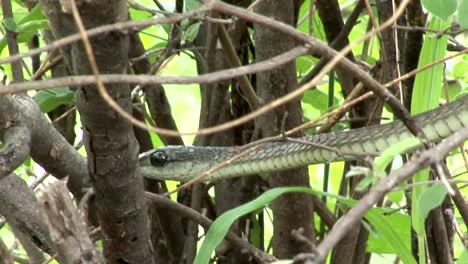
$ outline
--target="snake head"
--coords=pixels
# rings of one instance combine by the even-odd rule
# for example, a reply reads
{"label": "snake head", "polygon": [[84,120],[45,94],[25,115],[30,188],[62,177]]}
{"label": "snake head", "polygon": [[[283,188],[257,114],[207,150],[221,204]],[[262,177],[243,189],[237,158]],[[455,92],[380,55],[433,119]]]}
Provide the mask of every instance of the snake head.
{"label": "snake head", "polygon": [[232,152],[223,147],[207,147],[185,146],[168,146],[151,150],[140,155],[140,171],[144,177],[162,180],[175,179],[181,181],[189,180],[207,171],[225,158],[226,153]]}

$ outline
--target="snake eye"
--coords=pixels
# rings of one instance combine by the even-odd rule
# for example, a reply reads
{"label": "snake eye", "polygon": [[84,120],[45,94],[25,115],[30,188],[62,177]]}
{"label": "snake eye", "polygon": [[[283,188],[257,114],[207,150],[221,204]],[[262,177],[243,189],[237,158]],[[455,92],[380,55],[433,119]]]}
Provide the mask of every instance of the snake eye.
{"label": "snake eye", "polygon": [[164,151],[160,150],[156,151],[150,156],[150,161],[151,165],[156,167],[160,167],[164,166],[167,161],[168,161],[168,157],[166,153]]}

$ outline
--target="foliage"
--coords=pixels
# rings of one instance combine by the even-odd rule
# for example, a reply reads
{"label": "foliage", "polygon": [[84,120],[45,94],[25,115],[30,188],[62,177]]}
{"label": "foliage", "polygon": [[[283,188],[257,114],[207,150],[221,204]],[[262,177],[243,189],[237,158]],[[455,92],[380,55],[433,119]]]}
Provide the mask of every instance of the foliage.
{"label": "foliage", "polygon": [[[368,211],[364,220],[370,234],[367,245],[367,250],[376,259],[382,254],[390,254],[401,259],[405,263],[425,263],[426,245],[425,222],[431,210],[440,206],[447,196],[447,190],[443,184],[437,183],[427,186],[428,170],[419,173],[414,178],[411,196],[411,212],[400,207],[409,203],[401,189],[387,195],[387,199],[393,204],[387,207],[375,207]],[[200,245],[195,263],[208,263],[214,252],[236,220],[246,215],[253,219],[254,226],[252,237],[264,235],[262,239],[256,238],[256,245],[265,239],[265,243],[257,246],[262,248],[271,242],[271,221],[261,226],[258,220],[273,200],[286,193],[297,192],[312,194],[327,198],[326,204],[332,210],[345,211],[355,205],[358,201],[336,194],[342,183],[341,178],[345,169],[344,162],[333,163],[326,171],[324,165],[309,166],[310,182],[312,189],[295,187],[270,189],[251,201],[218,216],[212,225],[204,234],[204,241]],[[468,54],[443,64],[439,64],[417,74],[414,83],[411,107],[412,115],[437,107],[440,100],[454,100],[458,97],[468,93]],[[422,0],[423,7],[431,14],[427,28],[438,33],[426,33],[419,61],[418,68],[431,64],[447,55],[448,35],[439,34],[450,27],[455,18],[463,30],[468,28],[468,5],[468,0]],[[198,85],[164,85],[172,109],[172,113],[180,131],[194,131],[199,127],[201,95]],[[2,20],[2,32],[8,30],[16,32],[21,52],[28,50],[27,43],[35,36],[41,37],[48,26],[39,4],[30,10],[21,5],[21,1],[13,2],[15,18]],[[301,101],[304,111],[304,119],[308,121],[339,107],[344,100],[339,82],[331,74],[314,89],[304,93]],[[419,140],[409,139],[393,146],[385,151],[372,163],[370,172],[361,182],[357,190],[364,191],[373,186],[390,172],[401,166],[401,154],[420,144]],[[148,27],[139,33],[148,54],[149,61],[153,63],[159,59],[168,45],[168,39],[171,29],[170,25]],[[68,87],[61,87],[31,93],[43,113],[49,113],[62,105],[71,106],[75,104],[74,91]],[[180,76],[197,75],[196,68],[195,52],[182,48],[170,57],[159,74],[163,76]],[[326,42],[326,36],[321,19],[317,12],[309,18],[310,0],[305,0],[300,8],[298,30],[308,34],[313,33],[314,38]],[[366,48],[364,43],[354,46],[353,51],[357,58],[373,65],[381,59],[380,48],[377,37],[373,37]],[[181,24],[181,46],[190,47],[200,30],[202,20],[184,20]],[[302,78],[317,64],[318,59],[310,55],[303,55],[295,61],[298,79]],[[351,43],[367,31],[369,16],[362,14],[359,22],[354,27],[349,36]],[[134,20],[144,20],[164,16],[135,8],[130,8],[130,17]],[[468,263],[468,252],[460,243],[454,243],[456,263]],[[22,165],[16,172],[27,179],[26,171],[32,171],[39,175],[42,171],[39,165],[32,162]],[[458,169],[456,165],[461,163],[462,154],[456,152],[446,161],[452,173]],[[415,231],[419,241],[418,248],[420,259],[416,260],[412,253],[411,242],[411,229]],[[13,244],[11,231],[4,226],[0,231],[0,236],[9,246]],[[6,35],[0,39],[0,53],[2,58],[8,56]],[[200,2],[195,0],[185,0],[185,10],[192,10],[200,6]],[[31,77],[32,61],[24,60],[26,79]],[[163,142],[156,134],[152,134],[151,139],[155,147],[163,146]],[[12,80],[11,66],[2,65],[1,72]],[[349,128],[348,121],[335,126],[335,130],[344,130]],[[152,5],[152,1],[130,1],[145,6]],[[191,144],[195,136],[185,136],[184,140],[186,144]],[[166,182],[170,190],[176,188],[177,182]],[[255,62],[255,58],[249,53],[248,58],[249,62]],[[348,13],[352,8],[344,6],[343,13]],[[173,9],[172,3],[165,3],[168,10]],[[75,129],[80,131],[80,124],[77,118]],[[389,117],[393,114],[386,110],[383,115]],[[458,38],[466,44],[466,35]],[[467,179],[466,173],[462,173],[460,178]],[[322,225],[318,217],[317,229]],[[466,198],[467,190],[461,190]],[[42,38],[40,45],[44,45]],[[457,220],[460,220],[456,211]]]}
{"label": "foliage", "polygon": [[[351,207],[357,203],[357,201],[332,194],[319,191],[314,189],[295,187],[274,188],[264,193],[252,201],[231,210],[219,216],[207,232],[205,240],[199,250],[195,263],[200,264],[208,263],[211,255],[227,233],[231,225],[242,216],[260,209],[266,206],[281,195],[290,192],[299,192],[321,196],[329,196],[339,201],[343,207]],[[409,234],[406,230],[409,230],[409,221],[394,221],[399,217],[408,218],[407,216],[396,214],[385,217],[385,210],[376,208],[368,211],[365,217],[375,230],[373,232],[375,236],[380,238],[373,243],[383,243],[388,247],[377,246],[374,248],[375,252],[384,253],[397,253],[405,263],[416,263],[410,253]],[[399,223],[392,226],[391,224]]]}

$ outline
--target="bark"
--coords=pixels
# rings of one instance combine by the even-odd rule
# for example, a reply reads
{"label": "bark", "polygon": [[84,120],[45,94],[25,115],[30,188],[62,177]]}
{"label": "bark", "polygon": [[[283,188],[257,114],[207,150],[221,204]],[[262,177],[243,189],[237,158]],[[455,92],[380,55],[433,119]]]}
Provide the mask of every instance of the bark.
{"label": "bark", "polygon": [[[167,129],[178,130],[175,121],[172,116],[171,107],[165,93],[164,89],[162,85],[154,84],[156,85],[147,85],[142,87],[145,93],[149,111],[152,118],[158,127],[167,128]],[[130,34],[130,44],[129,55],[130,59],[139,57],[145,55],[145,50],[141,41],[137,33]],[[151,64],[147,58],[142,58],[132,63],[132,67],[136,75],[137,74],[148,74],[151,68]],[[160,135],[161,140],[167,145],[183,145],[182,137],[171,137]]]}
{"label": "bark", "polygon": [[1,238],[0,239],[0,264],[13,264],[14,262],[13,256],[11,254],[8,248],[5,244]]}
{"label": "bark", "polygon": [[39,199],[41,205],[49,220],[48,222],[49,232],[57,250],[57,254],[61,263],[90,263],[101,264],[105,263],[102,253],[94,244],[90,237],[86,223],[82,213],[77,207],[70,196],[69,191],[66,187],[65,183],[59,181],[48,186],[47,190],[40,194]]}
{"label": "bark", "polygon": [[[423,32],[419,31],[407,31],[405,41],[405,48],[402,52],[404,53],[402,74],[405,74],[417,68],[420,53],[422,48],[423,40]],[[415,0],[409,2],[407,9],[407,20],[408,26],[423,27],[425,24],[426,20],[420,0]],[[410,110],[413,85],[415,77],[411,77],[403,82],[403,99],[406,107]]]}
{"label": "bark", "polygon": [[[251,110],[243,97],[239,95],[239,84],[236,79],[214,84],[201,85],[202,102],[200,120],[200,128],[221,124],[234,118],[232,116],[243,115]],[[203,52],[196,53],[198,73],[202,74],[232,67],[233,60],[224,49],[226,48],[226,40],[221,48],[216,46],[221,25],[206,23],[201,27],[195,43],[198,49]],[[215,198],[216,214],[218,215],[232,208],[240,205],[252,199],[257,185],[258,180],[254,177],[243,177],[222,182],[215,185]],[[212,135],[197,137],[195,141],[195,145],[205,145],[228,146],[245,144],[250,141],[250,137],[243,137],[244,133],[249,135],[248,131],[251,123]],[[246,25],[244,21],[237,21],[233,25],[226,27],[228,41],[234,47],[237,57],[244,58],[247,53],[248,34]],[[216,253],[220,263],[251,263],[252,259],[242,252],[240,248],[234,247],[225,240]],[[250,231],[246,228],[246,220],[251,217],[248,215],[235,222],[230,231],[240,235]],[[249,1],[240,1],[233,4],[245,6]],[[245,59],[243,63],[249,63]]]}
{"label": "bark", "polygon": [[[337,0],[317,0],[316,4],[319,15],[323,23],[326,36],[329,43],[338,38],[339,34],[343,30],[344,26],[344,22],[342,16],[339,4]],[[350,74],[343,70],[337,69],[336,71],[345,95],[348,95],[354,87],[355,84],[353,78]],[[340,50],[350,43],[349,42],[348,38],[340,38],[335,44],[336,50]],[[354,56],[351,51],[346,57],[352,61],[354,61]]]}
{"label": "bark", "polygon": [[9,225],[12,226],[15,231],[20,232],[25,235],[28,240],[33,243],[42,250],[52,254],[54,246],[47,226],[48,221],[32,190],[27,185],[25,181],[15,174],[10,174],[0,180],[0,209],[0,213],[6,220]]}
{"label": "bark", "polygon": [[73,195],[79,199],[83,196],[85,192],[84,188],[89,187],[89,178],[88,173],[85,169],[86,163],[83,158],[52,125],[43,115],[34,100],[28,96],[14,96],[5,95],[0,97],[0,127],[2,130],[2,140],[5,146],[0,150],[0,158],[6,154],[12,154],[13,160],[9,160],[4,166],[15,169],[18,165],[13,165],[12,162],[19,164],[30,154],[32,158],[48,172],[54,175],[56,178],[61,179],[68,177],[68,186]]}
{"label": "bark", "polygon": [[[170,211],[163,210],[150,207],[149,211],[151,222],[151,238],[154,249],[154,260],[166,263],[180,263],[183,256],[183,248],[185,237],[181,217]],[[143,88],[145,93],[151,117],[159,127],[170,129],[177,130],[175,122],[172,116],[171,109],[163,88],[161,85],[148,85]],[[130,44],[129,55],[130,59],[142,56],[145,52],[143,45],[138,35],[135,33],[130,35]],[[148,131],[134,127],[135,134],[140,146],[140,153],[147,151],[153,147]],[[146,190],[155,193],[164,193],[168,191],[164,181],[160,181],[145,179]],[[131,65],[136,74],[146,74],[150,71],[151,66],[147,58],[136,61]],[[183,145],[182,137],[169,137],[159,136],[166,145]],[[138,110],[133,113],[136,118],[143,121],[144,117],[141,111],[145,111],[143,106],[137,106]]]}
{"label": "bark", "polygon": [[426,223],[427,245],[427,249],[430,263],[439,264],[449,264],[453,263],[453,237],[454,233],[452,220],[447,215],[446,211],[453,211],[452,205],[449,198],[447,197],[440,207],[433,209],[428,216]]}
{"label": "bark", "polygon": [[[393,27],[390,27],[381,32],[382,38],[381,48],[380,55],[381,53],[382,69],[383,74],[381,82],[386,83],[397,78],[399,73],[398,52],[397,53],[398,47],[396,31]],[[377,8],[380,24],[382,24],[393,16],[394,11],[393,1],[389,0],[381,0],[376,2],[377,4]],[[395,85],[389,88],[393,93],[399,93],[398,86]],[[380,102],[379,105],[375,105],[376,109],[381,109],[383,105],[383,102]],[[381,115],[381,110],[375,112],[376,117]]]}
{"label": "bark", "polygon": [[[48,113],[49,118],[53,123],[58,132],[63,135],[70,144],[73,145],[76,137],[75,133],[76,117],[76,111],[74,110],[66,114],[73,106],[69,105],[62,105]],[[60,60],[51,70],[52,77],[55,78],[69,76],[72,70],[68,63],[67,56],[70,60],[70,55],[63,54],[63,59]],[[44,37],[47,43],[54,41],[55,39],[51,31],[47,30],[44,33]],[[56,52],[54,58],[50,59],[52,60],[60,55],[60,52]],[[62,115],[67,114],[64,116]]]}
{"label": "bark", "polygon": [[[310,251],[307,243],[302,243],[296,240],[291,232],[300,228],[304,230],[303,235],[312,241],[315,239],[312,201],[310,196],[303,194],[287,194],[275,200],[272,204],[274,219],[273,223],[274,229],[272,246],[274,255],[280,258],[291,258],[299,253]],[[263,102],[268,102],[291,91],[297,87],[296,71],[294,62],[286,64],[271,71],[256,74],[257,89],[258,95]],[[256,123],[256,127],[262,137],[271,136],[281,134],[283,115],[288,114],[284,129],[289,129],[302,123],[302,112],[299,99],[297,99],[258,118]],[[254,25],[256,49],[255,53],[257,61],[263,61],[295,47],[295,41],[288,36],[259,25]],[[295,25],[295,7],[291,1],[280,1],[264,0],[257,4],[255,12],[271,17],[291,25]],[[278,173],[271,173],[268,179],[269,187],[290,186],[309,186],[307,167]]]}
{"label": "bark", "polygon": [[[317,0],[317,7],[320,16],[324,24],[324,29],[329,43],[333,42],[333,46],[338,50],[349,44],[348,38],[340,38],[340,33],[344,28],[344,24],[338,1],[333,0],[331,1]],[[337,246],[333,252],[332,257],[332,263],[363,263],[367,261],[365,255],[365,245],[366,239],[363,238],[367,232],[357,227],[353,233],[349,233]],[[381,111],[382,103],[377,104],[377,100],[373,99],[358,105],[352,113],[352,117],[368,117],[379,116]],[[357,83],[352,79],[354,79],[347,71],[337,68],[336,71],[345,97],[349,95]],[[352,122],[351,127],[356,128],[371,123],[376,123],[376,121],[370,122]],[[352,53],[348,53],[347,58],[354,62],[354,57]],[[360,9],[363,4],[361,0],[356,8]],[[391,68],[396,70],[396,67]]]}
{"label": "bark", "polygon": [[[81,120],[83,127],[83,140],[87,151],[88,169],[95,192],[97,213],[102,230],[104,254],[108,263],[153,263],[153,254],[149,234],[149,226],[146,201],[144,195],[143,179],[139,175],[137,168],[137,160],[139,147],[134,135],[131,124],[109,107],[99,94],[94,85],[79,87],[76,94],[77,107],[80,112]],[[112,32],[98,37],[91,40],[96,60],[100,73],[127,73],[128,55],[128,37],[120,32]],[[86,28],[119,22],[126,20],[128,11],[125,1],[78,1],[77,6]],[[74,43],[71,48],[73,71],[76,74],[91,74],[88,57],[83,48],[81,43]],[[130,87],[125,84],[106,85],[107,92],[127,112],[132,112],[132,103],[130,97]],[[58,14],[65,17],[67,14]]]}

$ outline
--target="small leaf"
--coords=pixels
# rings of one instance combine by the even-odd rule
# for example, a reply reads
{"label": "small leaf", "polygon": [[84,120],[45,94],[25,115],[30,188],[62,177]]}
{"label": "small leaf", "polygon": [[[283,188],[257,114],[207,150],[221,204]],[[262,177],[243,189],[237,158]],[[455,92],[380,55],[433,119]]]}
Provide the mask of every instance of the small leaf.
{"label": "small leaf", "polygon": [[36,32],[42,29],[48,28],[48,21],[44,19],[42,20],[38,20],[28,21],[24,23],[19,24],[17,28],[17,32]]}
{"label": "small leaf", "polygon": [[17,26],[17,25],[13,18],[7,18],[3,20],[3,24],[6,29],[11,31],[16,32]]}
{"label": "small leaf", "polygon": [[5,37],[4,37],[0,39],[0,53],[2,53],[3,49],[7,46],[7,42]]}
{"label": "small leaf", "polygon": [[[384,209],[380,208],[374,208],[373,210],[380,213],[374,217],[379,224],[385,224],[382,228],[376,229],[377,224],[372,224],[374,232],[369,232],[369,239],[367,243],[367,251],[380,254],[395,254],[397,250],[394,247],[399,246],[402,248],[398,251],[405,252],[403,251],[409,252],[409,248],[411,247],[411,221],[410,217],[406,214],[395,212],[388,214],[386,214]],[[389,230],[393,230],[394,234],[393,235],[400,241],[393,244],[388,241],[390,237],[379,231],[379,229]],[[396,245],[399,243],[401,245]]]}
{"label": "small leaf", "polygon": [[458,10],[458,21],[463,30],[468,28],[468,15],[467,17],[468,11],[468,0],[461,0],[460,3]]}
{"label": "small leaf", "polygon": [[393,191],[389,193],[387,193],[386,197],[391,201],[396,204],[399,204],[405,197],[405,192],[403,191]]}
{"label": "small leaf", "polygon": [[328,95],[325,93],[317,89],[313,89],[305,92],[302,98],[302,102],[311,105],[315,108],[323,112],[327,110],[328,108]]}
{"label": "small leaf", "polygon": [[13,0],[14,3],[24,8],[26,8],[25,1],[17,0]]}
{"label": "small leaf", "polygon": [[304,75],[312,68],[317,61],[316,59],[311,56],[301,56],[296,59],[296,67],[297,73],[299,76]]}
{"label": "small leaf", "polygon": [[[449,80],[448,83],[447,89],[448,95],[450,101],[453,101],[462,90],[462,86],[460,81],[456,80]],[[442,96],[442,99],[446,99],[444,94],[444,96]]]}
{"label": "small leaf", "polygon": [[41,4],[36,4],[34,8],[31,10],[30,10],[28,14],[19,20],[18,25],[26,23],[31,21],[40,20],[44,20],[45,18],[42,12],[42,9]]}
{"label": "small leaf", "polygon": [[48,113],[56,108],[61,105],[73,103],[74,99],[74,93],[67,88],[61,87],[63,88],[57,88],[46,90],[39,91],[34,97],[34,99],[40,108],[43,113]]}
{"label": "small leaf", "polygon": [[454,68],[453,73],[454,77],[459,79],[467,77],[466,76],[466,72],[468,72],[468,62],[464,60],[459,62],[454,66]]}
{"label": "small leaf", "polygon": [[372,177],[365,177],[359,182],[355,189],[356,191],[361,192],[365,191],[366,190],[370,187],[371,187],[374,182],[374,178]]}
{"label": "small leaf", "polygon": [[373,208],[367,213],[365,217],[372,225],[387,243],[392,247],[394,251],[401,259],[403,263],[408,264],[416,264],[416,260],[414,258],[411,253],[409,220],[402,220],[402,225],[399,227],[404,230],[398,230],[392,227],[390,222],[395,220],[377,212],[382,209],[377,208]]}
{"label": "small leaf", "polygon": [[130,7],[129,10],[130,16],[132,20],[136,21],[148,19],[152,17],[153,15],[147,11],[146,11],[135,9],[132,7]]}
{"label": "small leaf", "polygon": [[458,6],[457,0],[422,0],[422,3],[425,8],[431,13],[440,18],[444,20],[446,19],[453,14],[454,14],[457,9],[457,4]]}
{"label": "small leaf", "polygon": [[468,264],[468,251],[466,248],[461,254],[455,263],[456,264]]}
{"label": "small leaf", "polygon": [[375,173],[380,173],[385,176],[385,169],[396,156],[407,152],[413,148],[420,145],[422,143],[418,138],[412,137],[403,140],[391,146],[383,151],[376,159],[374,163],[374,169]]}
{"label": "small leaf", "polygon": [[441,183],[437,183],[424,190],[421,194],[418,201],[418,207],[419,213],[422,218],[422,219],[426,219],[430,211],[435,208],[441,205],[441,204],[444,200],[447,193],[446,187]]}
{"label": "small leaf", "polygon": [[184,32],[183,37],[184,41],[189,42],[194,41],[197,35],[198,35],[199,27],[200,29],[201,22],[197,22],[189,26]]}
{"label": "small leaf", "polygon": [[34,37],[35,33],[24,32],[22,33],[21,33],[17,35],[17,39],[18,43],[24,43],[29,41]]}
{"label": "small leaf", "polygon": [[185,0],[184,3],[185,8],[188,12],[189,11],[193,10],[201,6],[201,2],[198,0]]}

